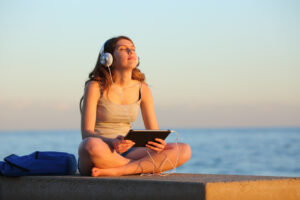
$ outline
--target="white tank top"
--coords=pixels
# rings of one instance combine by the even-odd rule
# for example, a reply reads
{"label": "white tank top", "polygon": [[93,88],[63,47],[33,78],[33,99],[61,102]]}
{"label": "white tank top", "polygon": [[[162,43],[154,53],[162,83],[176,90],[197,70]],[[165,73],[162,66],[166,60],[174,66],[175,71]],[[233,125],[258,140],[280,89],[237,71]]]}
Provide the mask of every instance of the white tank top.
{"label": "white tank top", "polygon": [[102,93],[97,105],[97,112],[96,116],[95,130],[96,134],[106,138],[114,138],[120,135],[125,136],[131,128],[130,123],[135,121],[138,116],[139,109],[141,100],[141,89],[142,83],[140,83],[139,94],[139,100],[131,104],[127,104],[123,105],[116,103],[112,102],[109,100],[103,97]]}

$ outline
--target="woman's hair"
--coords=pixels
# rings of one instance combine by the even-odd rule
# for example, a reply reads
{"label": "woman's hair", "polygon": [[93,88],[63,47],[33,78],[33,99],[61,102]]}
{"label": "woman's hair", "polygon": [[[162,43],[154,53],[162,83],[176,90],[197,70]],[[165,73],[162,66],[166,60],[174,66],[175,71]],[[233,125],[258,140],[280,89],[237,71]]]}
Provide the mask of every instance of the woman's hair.
{"label": "woman's hair", "polygon": [[[96,64],[94,68],[89,74],[88,79],[85,83],[85,87],[89,82],[93,81],[97,81],[98,82],[101,89],[104,90],[108,89],[112,84],[110,77],[110,75],[107,67],[101,64],[100,61],[101,54],[99,54],[98,57]],[[104,45],[104,51],[102,51],[106,53],[110,53],[113,55],[117,42],[122,39],[128,40],[133,43],[131,39],[125,36],[117,36],[119,37],[114,37],[106,41]],[[145,76],[139,69],[135,68],[132,71],[132,78],[133,80],[137,80],[143,82],[145,82]],[[113,65],[110,67],[112,75],[112,79],[115,80],[115,75],[114,70],[115,72]],[[82,96],[79,103],[81,114],[82,112],[82,104],[84,96]]]}

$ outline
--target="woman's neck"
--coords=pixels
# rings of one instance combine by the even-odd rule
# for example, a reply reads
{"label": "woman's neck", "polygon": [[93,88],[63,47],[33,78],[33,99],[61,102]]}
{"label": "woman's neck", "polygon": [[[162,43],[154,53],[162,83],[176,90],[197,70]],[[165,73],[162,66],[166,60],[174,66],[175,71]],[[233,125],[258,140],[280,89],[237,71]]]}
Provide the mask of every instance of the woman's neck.
{"label": "woman's neck", "polygon": [[116,80],[115,78],[114,84],[121,87],[128,87],[131,83],[132,85],[132,70],[121,70],[123,71],[118,70],[114,72],[116,73],[115,74]]}

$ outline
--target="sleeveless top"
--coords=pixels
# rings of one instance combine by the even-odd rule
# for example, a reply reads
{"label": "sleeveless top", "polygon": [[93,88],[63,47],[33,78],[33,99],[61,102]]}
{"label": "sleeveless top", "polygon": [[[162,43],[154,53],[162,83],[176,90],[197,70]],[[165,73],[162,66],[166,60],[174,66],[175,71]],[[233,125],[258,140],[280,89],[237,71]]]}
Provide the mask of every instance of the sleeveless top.
{"label": "sleeveless top", "polygon": [[129,104],[122,105],[117,103],[112,102],[109,100],[103,97],[103,92],[101,89],[101,95],[98,101],[97,108],[96,117],[95,130],[96,134],[106,138],[114,138],[120,135],[125,136],[131,128],[130,122],[134,122],[138,115],[141,99],[141,89],[142,83],[140,83],[139,90],[139,98],[136,102]]}

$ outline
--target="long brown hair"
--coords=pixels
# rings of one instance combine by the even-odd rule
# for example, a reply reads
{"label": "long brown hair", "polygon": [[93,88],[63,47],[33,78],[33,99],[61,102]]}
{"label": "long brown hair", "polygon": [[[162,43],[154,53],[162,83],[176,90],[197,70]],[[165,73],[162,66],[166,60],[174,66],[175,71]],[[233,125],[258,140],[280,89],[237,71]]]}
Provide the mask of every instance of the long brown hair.
{"label": "long brown hair", "polygon": [[[96,64],[94,68],[89,74],[88,79],[85,83],[85,87],[90,81],[97,81],[99,84],[101,89],[104,90],[108,89],[111,85],[112,84],[109,73],[108,68],[101,64],[100,61],[101,54],[99,54],[98,57]],[[117,42],[122,39],[128,40],[133,43],[131,39],[125,36],[117,36],[119,37],[114,37],[106,41],[104,45],[104,52],[110,53],[113,55]],[[141,82],[145,82],[145,76],[138,68],[134,68],[132,71],[132,78],[133,80],[137,80]],[[114,71],[115,71],[113,66],[110,67],[111,71],[113,80],[115,80],[115,75]],[[82,104],[84,96],[82,96],[79,105],[81,114],[82,112]]]}

